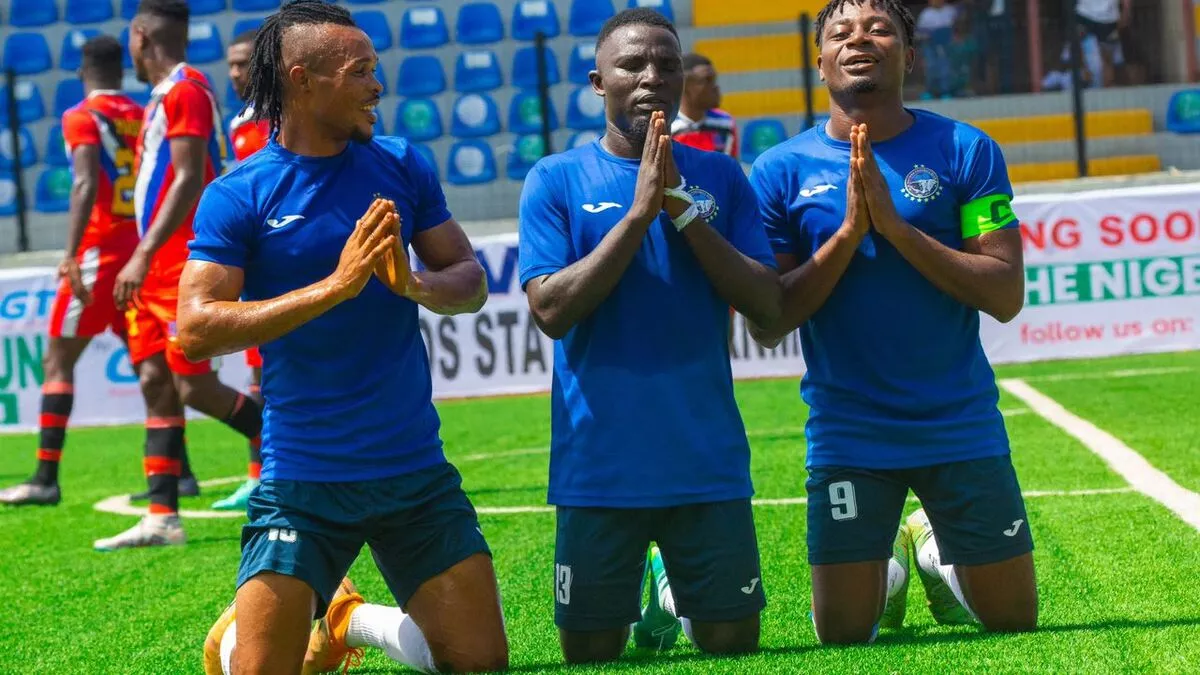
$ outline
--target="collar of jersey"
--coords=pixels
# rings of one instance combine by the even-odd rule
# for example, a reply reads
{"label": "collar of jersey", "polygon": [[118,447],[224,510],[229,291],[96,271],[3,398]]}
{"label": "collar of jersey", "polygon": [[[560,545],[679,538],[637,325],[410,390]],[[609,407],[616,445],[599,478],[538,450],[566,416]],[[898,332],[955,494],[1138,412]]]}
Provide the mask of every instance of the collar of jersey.
{"label": "collar of jersey", "polygon": [[308,156],[295,153],[287,149],[278,143],[278,129],[270,137],[267,147],[279,156],[290,163],[299,164],[306,164],[316,166],[324,165],[340,161],[347,157],[351,150],[351,146],[356,144],[356,141],[349,141],[343,151],[331,156]]}
{"label": "collar of jersey", "polygon": [[[924,118],[923,111],[905,107],[905,110],[914,116],[914,120],[912,125],[902,133],[890,139],[880,142],[872,142],[873,147],[892,143],[901,140],[914,131],[922,122]],[[850,145],[849,141],[843,141],[830,137],[826,130],[826,123],[816,124],[814,129],[820,141],[829,146],[841,150],[850,150]]]}
{"label": "collar of jersey", "polygon": [[591,141],[595,148],[596,154],[601,158],[612,163],[631,168],[636,169],[641,165],[641,158],[624,158],[616,156],[611,153],[602,145],[601,141],[603,137]]}
{"label": "collar of jersey", "polygon": [[112,96],[121,95],[124,93],[119,90],[107,89],[98,89],[90,92],[87,96],[88,99],[98,96],[108,95]]}
{"label": "collar of jersey", "polygon": [[165,78],[156,85],[151,92],[152,96],[165,94],[168,89],[176,82],[176,77],[179,72],[187,66],[187,62],[181,62],[174,67]]}

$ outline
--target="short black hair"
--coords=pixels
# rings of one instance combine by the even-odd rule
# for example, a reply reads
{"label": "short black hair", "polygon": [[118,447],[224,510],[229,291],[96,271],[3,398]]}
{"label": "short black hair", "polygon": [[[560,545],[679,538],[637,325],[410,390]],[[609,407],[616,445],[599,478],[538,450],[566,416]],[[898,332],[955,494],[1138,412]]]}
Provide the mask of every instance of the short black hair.
{"label": "short black hair", "polygon": [[683,70],[686,72],[700,66],[711,66],[712,64],[710,59],[700,54],[694,52],[685,54],[682,59],[683,65]]}
{"label": "short black hair", "polygon": [[322,0],[293,0],[269,17],[259,29],[254,42],[248,73],[248,91],[247,99],[254,111],[253,116],[255,120],[268,120],[272,135],[280,126],[284,104],[283,97],[284,91],[283,34],[290,27],[301,25],[314,25],[331,24],[358,27],[346,9]]}
{"label": "short black hair", "polygon": [[244,44],[253,44],[259,30],[257,27],[244,31],[238,35],[230,42],[228,46],[232,46]]}
{"label": "short black hair", "polygon": [[81,48],[81,69],[95,77],[109,83],[120,82],[123,74],[123,48],[117,39],[109,35],[101,34],[87,40]]}
{"label": "short black hair", "polygon": [[141,0],[138,7],[137,14],[144,14],[166,19],[173,22],[189,23],[190,18],[190,8],[186,0]]}
{"label": "short black hair", "polygon": [[602,26],[596,40],[596,51],[618,29],[626,26],[641,25],[663,28],[671,32],[679,41],[679,35],[673,23],[658,11],[648,8],[639,7],[624,10],[609,18]]}
{"label": "short black hair", "polygon": [[828,21],[836,12],[840,11],[847,5],[852,4],[858,6],[868,4],[872,7],[884,10],[900,24],[905,45],[910,46],[914,43],[915,25],[915,20],[909,9],[899,0],[830,0],[819,12],[814,24],[815,41],[818,47],[822,44],[823,32]]}

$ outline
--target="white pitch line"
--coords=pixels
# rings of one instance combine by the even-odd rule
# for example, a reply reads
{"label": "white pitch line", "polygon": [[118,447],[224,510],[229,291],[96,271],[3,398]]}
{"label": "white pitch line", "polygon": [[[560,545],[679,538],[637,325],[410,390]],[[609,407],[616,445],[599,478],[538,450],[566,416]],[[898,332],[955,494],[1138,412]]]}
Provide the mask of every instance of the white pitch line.
{"label": "white pitch line", "polygon": [[1128,378],[1194,372],[1195,368],[1183,366],[1185,367],[1164,367],[1116,370],[1101,372],[1088,372],[1066,373],[1027,376],[1019,379],[1027,381],[1050,382],[1102,379],[1111,379]]}
{"label": "white pitch line", "polygon": [[451,460],[455,463],[462,462],[480,461],[495,458],[545,454],[550,454],[550,448],[527,448],[489,453],[480,453],[468,455]]}
{"label": "white pitch line", "polygon": [[1065,431],[1102,459],[1137,491],[1165,506],[1187,523],[1200,531],[1200,495],[1181,486],[1163,472],[1152,465],[1142,456],[1114,436],[1072,413],[1056,401],[1037,390],[1021,379],[1000,380],[1000,386],[1023,401],[1039,415]]}
{"label": "white pitch line", "polygon": [[[1103,489],[1061,490],[1039,491],[1027,491],[1022,493],[1024,498],[1067,497],[1082,496],[1089,496],[1128,493],[1134,490],[1131,488],[1107,488]],[[802,505],[807,503],[807,497],[793,497],[791,498],[773,498],[753,499],[752,503],[756,506],[783,506]],[[918,498],[914,496],[909,496],[906,501],[913,502],[919,502]]]}

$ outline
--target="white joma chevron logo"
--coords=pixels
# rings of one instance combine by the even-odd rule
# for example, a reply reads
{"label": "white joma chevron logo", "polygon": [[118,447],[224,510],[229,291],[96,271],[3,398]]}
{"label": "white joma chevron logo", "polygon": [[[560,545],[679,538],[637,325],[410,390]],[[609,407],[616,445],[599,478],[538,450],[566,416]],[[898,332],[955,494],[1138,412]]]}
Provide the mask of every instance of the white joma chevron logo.
{"label": "white joma chevron logo", "polygon": [[273,229],[277,229],[285,226],[293,222],[305,218],[301,215],[289,215],[276,219],[272,218],[267,220],[267,225]]}
{"label": "white joma chevron logo", "polygon": [[609,209],[616,208],[620,208],[622,205],[612,202],[605,201],[598,204],[590,204],[592,203],[583,204],[583,209],[592,214],[600,213]]}
{"label": "white joma chevron logo", "polygon": [[805,198],[811,198],[829,191],[836,190],[836,186],[829,184],[825,184],[800,190],[800,195]]}

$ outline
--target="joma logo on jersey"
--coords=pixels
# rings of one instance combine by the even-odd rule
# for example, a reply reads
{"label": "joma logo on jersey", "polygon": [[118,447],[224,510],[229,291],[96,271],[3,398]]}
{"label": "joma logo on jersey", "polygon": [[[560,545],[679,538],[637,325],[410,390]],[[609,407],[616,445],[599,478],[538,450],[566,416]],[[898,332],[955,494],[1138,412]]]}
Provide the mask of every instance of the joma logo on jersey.
{"label": "joma logo on jersey", "polygon": [[297,539],[297,534],[296,530],[292,529],[270,528],[268,535],[268,539],[271,541],[278,541],[286,543],[294,543]]}

